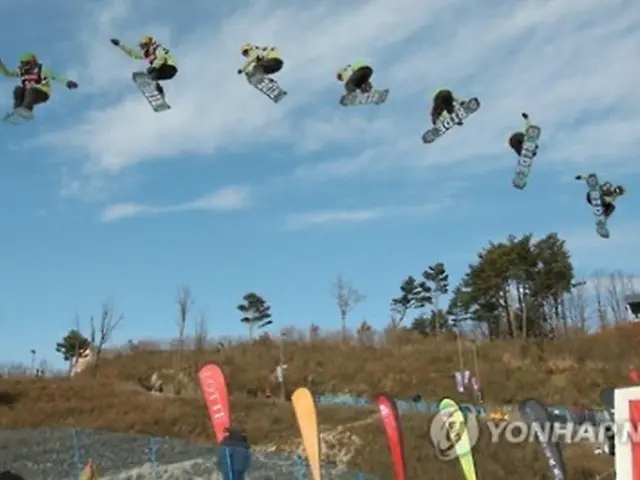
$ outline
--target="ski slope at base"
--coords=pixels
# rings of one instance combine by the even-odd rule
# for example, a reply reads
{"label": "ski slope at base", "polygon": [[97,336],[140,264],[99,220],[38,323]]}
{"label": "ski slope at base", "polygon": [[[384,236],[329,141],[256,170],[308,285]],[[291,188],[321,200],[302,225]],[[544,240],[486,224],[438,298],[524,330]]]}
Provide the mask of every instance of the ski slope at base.
{"label": "ski slope at base", "polygon": [[[640,4],[628,0],[499,2],[474,6],[462,1],[364,0],[356,5],[330,0],[312,7],[272,0],[227,6],[196,0],[187,7],[170,6],[158,11],[149,0],[88,2],[80,6],[7,1],[0,6],[2,17],[15,19],[0,33],[2,61],[13,66],[22,50],[35,50],[46,64],[77,79],[81,88],[70,93],[61,87],[28,125],[1,128],[3,171],[0,177],[4,256],[1,276],[2,360],[24,359],[31,347],[44,354],[72,324],[75,311],[84,321],[111,294],[127,318],[113,340],[173,335],[175,284],[190,283],[199,309],[226,320],[219,333],[235,335],[244,332],[235,308],[242,295],[253,288],[275,305],[279,324],[337,326],[336,308],[327,291],[340,271],[368,296],[353,314],[380,327],[386,323],[388,304],[402,278],[438,260],[446,262],[453,282],[458,280],[478,249],[509,234],[558,232],[567,239],[580,277],[597,268],[638,269],[639,263],[626,255],[639,240],[638,205],[633,188],[639,177],[640,98],[637,94]],[[141,34],[153,34],[177,55],[180,72],[165,88],[173,110],[155,115],[131,84],[130,72],[141,67],[113,48],[108,39],[115,35],[133,44]],[[290,93],[279,105],[270,104],[235,74],[242,61],[238,46],[248,41],[279,46],[286,64],[277,78]],[[419,140],[428,123],[429,97],[442,86],[482,100],[483,110],[430,147]],[[372,62],[375,86],[391,89],[388,101],[380,107],[346,109],[336,105],[342,88],[334,79],[335,70],[356,58]],[[571,178],[590,171],[630,187],[610,223],[611,240],[597,237],[583,187]],[[526,191],[515,191],[510,184],[516,160],[505,144],[510,133],[521,128],[521,111],[528,111],[544,132]],[[5,80],[2,91],[8,109],[13,83]]]}

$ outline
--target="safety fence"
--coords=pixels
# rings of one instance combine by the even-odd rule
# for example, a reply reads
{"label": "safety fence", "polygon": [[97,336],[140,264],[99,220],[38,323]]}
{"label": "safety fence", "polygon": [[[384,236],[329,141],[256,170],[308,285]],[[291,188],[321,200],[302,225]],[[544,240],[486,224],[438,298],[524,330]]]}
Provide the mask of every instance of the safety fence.
{"label": "safety fence", "polygon": [[[75,429],[59,429],[0,430],[0,470],[9,469],[21,475],[27,480],[77,480],[89,459],[96,467],[100,479],[127,480],[158,479],[223,480],[304,480],[311,478],[306,463],[300,455],[264,452],[254,449],[250,452],[250,460],[247,460],[246,449],[218,448],[208,445],[191,444],[179,439],[120,434],[102,431]],[[323,478],[341,480],[376,480],[375,477],[326,463],[323,468]]]}
{"label": "safety fence", "polygon": [[[606,409],[579,409],[565,406],[551,405],[547,407],[556,422],[590,423],[595,424],[609,420]],[[371,399],[347,394],[325,394],[315,396],[315,400],[318,405],[339,406],[350,408],[359,407],[376,408]],[[400,413],[417,413],[436,414],[438,410],[438,402],[423,400],[417,401],[394,399]],[[460,403],[460,409],[467,414],[474,414],[480,417],[491,417],[495,415],[508,415],[514,407],[510,405],[496,406],[479,405]]]}

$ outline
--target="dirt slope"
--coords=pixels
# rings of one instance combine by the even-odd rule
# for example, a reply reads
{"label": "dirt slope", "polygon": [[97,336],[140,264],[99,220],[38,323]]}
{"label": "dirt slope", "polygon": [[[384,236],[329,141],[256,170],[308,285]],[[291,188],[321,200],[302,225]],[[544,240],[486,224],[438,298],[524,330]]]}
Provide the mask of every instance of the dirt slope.
{"label": "dirt slope", "polygon": [[[153,372],[175,368],[173,352],[140,351],[120,354],[101,365],[98,379],[87,376],[71,379],[47,380],[0,380],[0,389],[5,405],[0,406],[0,428],[51,427],[67,426],[182,438],[193,442],[210,443],[212,438],[210,425],[195,386],[178,397],[158,397],[150,395],[137,386],[137,379]],[[596,335],[573,338],[567,341],[532,344],[494,343],[479,346],[479,370],[485,385],[487,401],[495,404],[516,403],[529,395],[549,402],[568,404],[575,402],[597,405],[599,389],[605,386],[628,383],[626,377],[629,365],[640,359],[638,326],[632,325]],[[348,347],[329,341],[288,343],[285,347],[288,386],[293,387],[304,385],[316,392],[346,392],[365,395],[383,391],[404,399],[418,392],[426,398],[449,396],[465,401],[454,392],[451,374],[458,364],[455,341],[405,338],[388,341],[385,347],[352,345]],[[190,352],[183,362],[183,373],[192,378],[198,365],[206,361],[219,361],[228,375],[234,421],[248,428],[253,445],[260,451],[291,451],[299,448],[297,427],[288,403],[259,397],[267,390],[277,391],[269,378],[279,358],[279,346],[266,340],[251,345],[243,344],[222,351]],[[386,443],[380,423],[372,410],[331,407],[321,407],[319,413],[327,460],[348,465],[382,478],[391,478],[391,473]],[[546,468],[537,445],[490,445],[486,431],[475,451],[479,469],[485,478],[544,479]],[[435,457],[429,439],[429,417],[425,415],[402,415],[409,479],[433,478],[460,479],[456,465],[439,462]],[[591,479],[611,471],[613,464],[610,458],[592,455],[590,447],[567,446],[565,452],[570,470],[569,479]]]}

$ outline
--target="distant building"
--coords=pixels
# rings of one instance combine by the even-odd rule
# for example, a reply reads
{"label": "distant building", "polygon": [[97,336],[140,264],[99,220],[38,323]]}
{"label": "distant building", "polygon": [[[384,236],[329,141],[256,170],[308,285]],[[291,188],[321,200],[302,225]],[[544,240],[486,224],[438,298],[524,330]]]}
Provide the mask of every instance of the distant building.
{"label": "distant building", "polygon": [[627,306],[627,308],[632,318],[636,320],[640,320],[640,294],[632,294],[624,296],[624,300]]}

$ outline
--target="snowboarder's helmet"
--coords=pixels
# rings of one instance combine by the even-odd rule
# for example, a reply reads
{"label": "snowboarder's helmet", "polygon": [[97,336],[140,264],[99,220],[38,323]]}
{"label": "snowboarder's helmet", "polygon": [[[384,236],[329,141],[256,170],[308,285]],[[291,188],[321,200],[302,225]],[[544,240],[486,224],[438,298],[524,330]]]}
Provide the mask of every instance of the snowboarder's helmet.
{"label": "snowboarder's helmet", "polygon": [[146,36],[141,37],[139,41],[139,44],[140,48],[144,50],[152,45],[154,41],[152,37],[148,36],[144,35]]}
{"label": "snowboarder's helmet", "polygon": [[31,52],[27,52],[29,53],[25,53],[20,56],[20,63],[25,63],[36,62],[37,58],[35,54]]}

